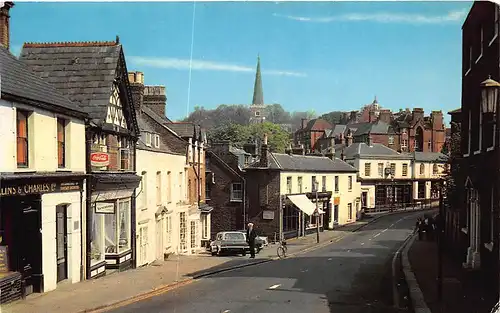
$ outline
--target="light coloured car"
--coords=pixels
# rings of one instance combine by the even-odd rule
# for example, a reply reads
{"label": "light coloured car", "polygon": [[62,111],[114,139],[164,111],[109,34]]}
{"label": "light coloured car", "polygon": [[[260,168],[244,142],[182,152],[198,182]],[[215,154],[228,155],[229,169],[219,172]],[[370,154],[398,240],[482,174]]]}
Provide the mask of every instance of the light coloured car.
{"label": "light coloured car", "polygon": [[237,231],[229,231],[225,232],[220,232],[216,234],[216,239],[210,243],[210,251],[212,255],[220,255],[223,253],[235,253],[242,254],[244,257],[249,249],[249,245],[246,241],[246,236],[244,233]]}

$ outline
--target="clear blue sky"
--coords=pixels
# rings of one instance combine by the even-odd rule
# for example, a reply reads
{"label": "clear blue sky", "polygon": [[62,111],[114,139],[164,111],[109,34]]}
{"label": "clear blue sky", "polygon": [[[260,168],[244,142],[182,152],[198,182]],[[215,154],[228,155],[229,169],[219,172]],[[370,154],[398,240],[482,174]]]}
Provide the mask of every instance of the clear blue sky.
{"label": "clear blue sky", "polygon": [[[446,112],[460,106],[461,92],[461,26],[471,5],[471,2],[307,2],[295,3],[259,2],[230,2],[208,3],[196,3],[195,10],[189,105],[191,111],[196,105],[213,108],[220,104],[249,104],[252,98],[256,57],[260,54],[263,73],[264,98],[266,103],[281,103],[287,111],[314,109],[318,114],[335,110],[353,110],[371,102],[376,95],[381,106],[395,110],[408,107],[422,107],[427,111],[440,109]],[[11,12],[11,40],[13,53],[17,54],[24,42],[114,40],[117,34],[124,46],[128,69],[144,71],[146,84],[166,85],[168,94],[167,115],[176,120],[185,117],[188,106],[189,74],[194,3],[17,3]]]}

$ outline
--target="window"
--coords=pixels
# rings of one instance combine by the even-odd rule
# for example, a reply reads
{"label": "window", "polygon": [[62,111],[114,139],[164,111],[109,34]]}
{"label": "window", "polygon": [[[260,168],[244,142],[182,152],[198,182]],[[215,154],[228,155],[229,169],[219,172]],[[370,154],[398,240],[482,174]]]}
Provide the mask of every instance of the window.
{"label": "window", "polygon": [[393,145],[394,143],[394,136],[389,136],[388,139],[388,143],[389,145]]}
{"label": "window", "polygon": [[179,179],[178,183],[179,183],[178,187],[179,197],[179,202],[186,198],[185,190],[183,190],[183,184],[184,186],[186,185],[182,183],[184,182],[184,177],[183,172],[179,172]]}
{"label": "window", "polygon": [[479,105],[479,131],[478,148],[476,152],[473,154],[477,154],[481,152],[482,148],[482,142],[483,124],[483,118],[482,105]]}
{"label": "window", "polygon": [[326,176],[322,176],[322,191],[325,192],[326,192]]}
{"label": "window", "polygon": [[260,111],[256,111],[255,114],[256,117],[259,117],[260,115]]}
{"label": "window", "polygon": [[157,134],[155,134],[154,137],[154,144],[155,148],[159,148],[160,146],[160,136]]}
{"label": "window", "polygon": [[391,163],[390,166],[391,174],[394,178],[396,171],[396,165],[395,163]]}
{"label": "window", "polygon": [[471,124],[472,114],[470,109],[469,108],[468,117],[468,136],[467,151],[467,155],[469,155],[471,150],[471,146],[472,130]]}
{"label": "window", "polygon": [[352,176],[348,176],[348,190],[351,191],[352,189]]}
{"label": "window", "polygon": [[162,192],[162,188],[161,183],[162,185],[161,178],[161,171],[158,171],[156,174],[156,203],[157,205],[161,205],[162,203],[162,198],[161,196]]}
{"label": "window", "polygon": [[495,4],[494,17],[494,33],[493,37],[490,42],[489,45],[491,45],[498,36],[499,24],[499,9]]}
{"label": "window", "polygon": [[403,139],[401,143],[401,148],[402,148],[406,149],[408,146],[408,141],[407,139]]}
{"label": "window", "polygon": [[425,166],[422,162],[420,165],[420,167],[419,171],[420,175],[424,175],[425,171]]}
{"label": "window", "polygon": [[298,189],[299,193],[302,193],[303,191],[303,181],[302,177],[298,177],[297,179],[298,185]]}
{"label": "window", "polygon": [[436,175],[438,174],[438,165],[437,164],[433,164],[433,174]]}
{"label": "window", "polygon": [[166,241],[169,246],[172,242],[172,218],[171,216],[167,216],[166,219],[166,234],[167,236]]}
{"label": "window", "polygon": [[494,188],[491,188],[490,197],[490,243],[493,243],[494,241],[495,236],[494,231],[494,227],[495,221],[497,218],[495,214],[494,203]]}
{"label": "window", "polygon": [[311,182],[312,186],[311,190],[313,191],[311,192],[316,192],[317,190],[317,183],[316,176],[312,176]]}
{"label": "window", "polygon": [[371,163],[365,163],[365,176],[370,176],[371,174]]}
{"label": "window", "polygon": [[17,138],[17,167],[28,167],[29,163],[28,162],[29,157],[28,152],[28,121],[29,113],[21,110],[17,110],[16,132]]}
{"label": "window", "polygon": [[148,132],[145,132],[145,142],[146,146],[147,146],[151,147],[152,141],[152,134]]}
{"label": "window", "polygon": [[353,216],[352,207],[352,203],[348,203],[347,205],[348,207],[348,220],[352,220]]}
{"label": "window", "polygon": [[188,179],[187,193],[187,197],[188,201],[191,201],[192,197],[192,180],[190,179]]}
{"label": "window", "polygon": [[430,139],[427,144],[428,146],[428,152],[432,152],[432,142]]}
{"label": "window", "polygon": [[408,164],[402,164],[402,176],[406,176],[404,177],[408,176]]}
{"label": "window", "polygon": [[191,247],[192,249],[196,248],[196,221],[191,221],[190,224],[190,235]]}
{"label": "window", "polygon": [[91,249],[90,253],[91,259],[91,266],[99,263],[105,261],[105,246],[104,223],[104,214],[96,214],[94,210],[89,210],[89,214],[91,214],[92,218],[92,226],[90,242]]}
{"label": "window", "polygon": [[148,172],[144,171],[142,173],[140,196],[141,196],[141,205],[142,209],[147,209],[147,197],[148,199],[147,190],[148,190],[147,185],[147,173]]}
{"label": "window", "polygon": [[242,201],[243,197],[242,183],[232,183],[231,185],[231,189],[230,200],[233,201]]}
{"label": "window", "polygon": [[66,123],[65,119],[57,118],[57,140],[58,148],[57,146],[58,152],[58,168],[63,168],[66,166],[65,149],[65,137]]}
{"label": "window", "polygon": [[126,138],[122,137],[119,142],[120,152],[120,169],[123,170],[131,170],[130,149],[129,140]]}
{"label": "window", "polygon": [[290,177],[287,177],[286,182],[287,194],[291,194],[292,192],[292,177],[288,176]]}
{"label": "window", "polygon": [[334,188],[335,192],[338,192],[339,190],[339,176],[334,176]]}
{"label": "window", "polygon": [[205,200],[210,200],[211,188],[211,183],[207,181],[205,183]]}
{"label": "window", "polygon": [[480,60],[483,54],[484,44],[484,31],[483,27],[480,27],[480,52],[478,58],[476,60],[476,64]]}
{"label": "window", "polygon": [[180,249],[181,251],[185,251],[187,248],[187,244],[186,240],[187,240],[186,236],[187,231],[187,227],[186,223],[187,223],[186,217],[186,213],[185,212],[181,212],[180,214],[179,223],[179,227],[180,233],[179,231],[180,239]]}
{"label": "window", "polygon": [[208,239],[208,216],[207,214],[203,214],[201,215],[202,231],[202,239]]}
{"label": "window", "polygon": [[472,46],[469,46],[468,53],[468,63],[466,69],[465,75],[466,75],[470,72],[473,60],[473,50]]}
{"label": "window", "polygon": [[172,196],[171,192],[172,190],[172,185],[171,176],[172,176],[170,171],[167,172],[166,186],[167,190],[166,194],[167,200],[166,198],[167,202],[171,202]]}
{"label": "window", "polygon": [[382,163],[378,163],[378,176],[380,177],[384,177],[384,164]]}
{"label": "window", "polygon": [[121,253],[130,249],[130,226],[131,203],[130,199],[122,199],[115,202],[115,205],[118,209],[116,214],[105,214],[105,234],[106,254],[116,254]]}

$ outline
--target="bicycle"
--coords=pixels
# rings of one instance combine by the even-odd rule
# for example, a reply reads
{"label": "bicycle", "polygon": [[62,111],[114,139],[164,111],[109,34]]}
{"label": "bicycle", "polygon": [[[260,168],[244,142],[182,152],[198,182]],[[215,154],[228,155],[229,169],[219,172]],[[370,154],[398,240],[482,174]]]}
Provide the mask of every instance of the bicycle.
{"label": "bicycle", "polygon": [[286,241],[282,240],[283,241],[280,241],[278,246],[277,249],[277,254],[280,259],[282,259],[286,257],[287,249]]}

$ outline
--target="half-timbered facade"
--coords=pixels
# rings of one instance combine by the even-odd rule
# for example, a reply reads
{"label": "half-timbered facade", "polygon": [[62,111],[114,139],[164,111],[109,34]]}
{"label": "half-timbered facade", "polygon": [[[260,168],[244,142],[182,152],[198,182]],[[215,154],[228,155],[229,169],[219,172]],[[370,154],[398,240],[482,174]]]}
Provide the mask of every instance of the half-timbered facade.
{"label": "half-timbered facade", "polygon": [[111,271],[122,271],[135,266],[135,226],[135,190],[140,182],[140,177],[135,174],[135,166],[136,144],[140,133],[137,122],[127,72],[123,48],[117,37],[117,41],[105,42],[30,43],[24,44],[20,57],[32,70],[80,105],[90,116],[86,131],[86,167],[91,176],[87,185],[87,207],[86,256],[85,261],[87,278],[99,277]]}

